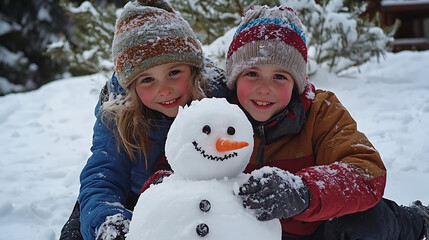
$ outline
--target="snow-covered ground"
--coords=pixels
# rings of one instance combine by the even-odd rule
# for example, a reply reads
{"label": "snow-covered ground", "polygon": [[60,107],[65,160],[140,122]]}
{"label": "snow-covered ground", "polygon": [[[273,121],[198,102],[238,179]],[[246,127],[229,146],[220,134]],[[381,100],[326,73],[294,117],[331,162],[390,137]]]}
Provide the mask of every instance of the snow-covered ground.
{"label": "snow-covered ground", "polygon": [[[79,186],[79,174],[90,154],[92,127],[94,121],[93,110],[98,98],[98,94],[106,78],[100,74],[91,76],[63,79],[50,83],[35,91],[8,95],[0,98],[0,239],[20,239],[49,240],[58,239],[61,228],[68,217],[78,194]],[[375,59],[357,69],[351,69],[339,77],[320,71],[310,79],[317,87],[334,91],[356,120],[361,131],[365,132],[382,156],[388,169],[388,180],[385,196],[405,205],[416,199],[421,199],[425,204],[429,204],[429,190],[426,185],[429,175],[429,51],[422,52],[402,52],[395,54],[389,53],[379,64]]]}

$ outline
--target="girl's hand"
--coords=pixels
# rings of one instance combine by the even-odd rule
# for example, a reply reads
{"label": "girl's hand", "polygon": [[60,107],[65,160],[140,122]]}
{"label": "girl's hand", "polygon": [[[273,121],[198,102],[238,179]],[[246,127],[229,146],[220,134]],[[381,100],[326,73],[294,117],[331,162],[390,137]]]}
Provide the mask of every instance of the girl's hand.
{"label": "girl's hand", "polygon": [[99,240],[125,240],[125,234],[128,233],[129,229],[130,220],[125,217],[124,215],[120,214],[114,214],[116,215],[106,217],[106,219],[104,223],[100,226],[96,233],[96,239]]}

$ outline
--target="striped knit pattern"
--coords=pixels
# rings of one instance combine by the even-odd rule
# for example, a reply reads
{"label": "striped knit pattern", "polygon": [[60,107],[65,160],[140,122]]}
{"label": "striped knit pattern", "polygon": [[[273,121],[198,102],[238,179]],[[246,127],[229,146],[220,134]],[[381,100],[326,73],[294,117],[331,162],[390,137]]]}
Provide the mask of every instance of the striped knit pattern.
{"label": "striped knit pattern", "polygon": [[277,25],[281,27],[288,28],[294,31],[301,37],[304,42],[306,42],[305,35],[305,34],[298,26],[291,22],[285,19],[273,18],[260,18],[252,20],[250,22],[246,24],[240,25],[235,34],[234,37],[236,36],[244,30],[249,28],[263,24],[266,25],[270,24]]}
{"label": "striped knit pattern", "polygon": [[235,34],[228,50],[226,64],[227,76],[228,80],[227,84],[230,89],[235,88],[235,83],[236,79],[243,70],[258,65],[274,65],[283,68],[293,76],[297,88],[300,94],[304,91],[307,80],[306,72],[307,64],[307,48],[305,35],[301,21],[296,14],[291,8],[283,7],[278,7],[270,8],[266,6],[258,6],[251,9],[246,13]]}
{"label": "striped knit pattern", "polygon": [[116,21],[115,33],[112,46],[113,60],[119,83],[124,88],[129,86],[140,74],[148,69],[162,64],[180,62],[203,68],[203,57],[201,45],[187,22],[169,6],[166,2],[158,0],[152,1],[146,1],[130,2],[126,4],[121,14]]}

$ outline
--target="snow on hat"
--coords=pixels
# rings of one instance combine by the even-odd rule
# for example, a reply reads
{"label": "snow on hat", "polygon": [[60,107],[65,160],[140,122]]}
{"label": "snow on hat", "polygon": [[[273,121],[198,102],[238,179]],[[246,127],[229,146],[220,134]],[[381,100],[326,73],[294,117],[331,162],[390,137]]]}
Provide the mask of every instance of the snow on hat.
{"label": "snow on hat", "polygon": [[203,55],[201,45],[187,22],[182,18],[178,12],[175,12],[167,2],[160,0],[139,0],[134,2],[128,2],[124,7],[122,12],[116,21],[112,50],[114,66],[119,82],[122,87],[127,87],[141,73],[152,67],[167,63],[179,62],[190,64],[202,69],[203,67]]}
{"label": "snow on hat", "polygon": [[307,66],[307,51],[305,35],[301,21],[293,9],[286,7],[280,7],[256,6],[246,12],[235,34],[228,50],[226,63],[227,79],[227,84],[230,89],[235,88],[235,82],[238,76],[244,69],[259,65],[274,65],[283,68],[292,75],[299,92],[303,92],[306,84],[307,78],[306,70]]}

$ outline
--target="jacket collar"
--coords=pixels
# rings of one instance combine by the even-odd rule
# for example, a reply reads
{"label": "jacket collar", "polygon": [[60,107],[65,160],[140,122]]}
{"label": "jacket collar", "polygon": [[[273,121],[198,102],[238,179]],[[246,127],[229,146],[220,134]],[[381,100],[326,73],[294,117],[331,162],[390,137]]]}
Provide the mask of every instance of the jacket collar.
{"label": "jacket collar", "polygon": [[264,138],[266,144],[269,144],[288,134],[296,134],[300,132],[302,127],[306,120],[306,116],[304,106],[300,100],[298,94],[293,94],[290,103],[281,111],[266,121],[262,122],[255,121],[249,114],[248,117],[252,125],[255,133],[258,134],[261,139]]}

